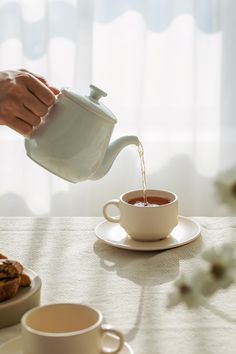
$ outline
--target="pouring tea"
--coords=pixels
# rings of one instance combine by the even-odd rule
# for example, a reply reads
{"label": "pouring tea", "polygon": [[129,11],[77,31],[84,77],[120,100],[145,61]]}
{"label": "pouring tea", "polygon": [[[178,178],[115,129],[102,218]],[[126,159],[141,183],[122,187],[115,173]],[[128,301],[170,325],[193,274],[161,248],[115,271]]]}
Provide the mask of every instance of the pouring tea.
{"label": "pouring tea", "polygon": [[55,103],[41,123],[31,136],[25,139],[25,148],[28,156],[35,162],[54,174],[66,180],[74,183],[88,179],[95,180],[101,178],[108,172],[117,156],[122,149],[128,145],[133,144],[139,146],[139,139],[135,136],[124,136],[110,143],[112,133],[117,120],[113,113],[103,104],[99,100],[108,95],[94,85],[90,85],[90,96],[83,96],[78,94],[69,89],[62,89]]}

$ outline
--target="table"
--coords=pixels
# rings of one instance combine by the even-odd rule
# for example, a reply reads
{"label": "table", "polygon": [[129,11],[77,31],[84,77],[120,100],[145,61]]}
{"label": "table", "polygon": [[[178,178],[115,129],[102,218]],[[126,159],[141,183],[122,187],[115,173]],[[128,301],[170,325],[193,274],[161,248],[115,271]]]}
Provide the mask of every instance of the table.
{"label": "table", "polygon": [[[93,228],[103,219],[99,218],[61,217],[40,218],[28,217],[1,217],[0,222],[0,251],[4,252],[11,258],[18,259],[27,267],[32,269],[40,275],[43,284],[42,291],[41,303],[66,302],[80,302],[89,304],[101,310],[105,317],[105,321],[119,328],[125,333],[126,339],[131,345],[135,354],[167,354],[171,353],[192,354],[199,354],[236,353],[236,324],[226,320],[219,315],[205,308],[189,310],[183,304],[171,310],[166,309],[167,294],[170,290],[173,282],[180,272],[191,272],[202,264],[200,256],[202,250],[214,244],[219,244],[229,239],[236,248],[236,218],[214,218],[202,217],[192,218],[201,225],[201,236],[190,244],[177,248],[160,252],[152,252],[148,253],[127,251],[109,246],[96,239]],[[232,286],[225,291],[221,291],[211,298],[211,305],[236,319],[236,287]],[[0,330],[0,344],[20,334],[20,325],[11,327]]]}

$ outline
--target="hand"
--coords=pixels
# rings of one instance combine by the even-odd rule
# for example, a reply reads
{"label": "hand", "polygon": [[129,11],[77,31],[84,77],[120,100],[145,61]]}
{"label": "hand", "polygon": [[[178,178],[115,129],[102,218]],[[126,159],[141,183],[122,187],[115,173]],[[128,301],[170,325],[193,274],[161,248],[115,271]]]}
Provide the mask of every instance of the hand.
{"label": "hand", "polygon": [[57,88],[50,86],[44,78],[38,75],[33,74],[26,70],[22,69],[15,71],[4,71],[0,72],[0,123],[7,126],[21,134],[26,136],[31,134],[33,128],[38,126],[41,122],[41,118],[47,114],[50,106],[54,104],[56,95],[60,92]]}

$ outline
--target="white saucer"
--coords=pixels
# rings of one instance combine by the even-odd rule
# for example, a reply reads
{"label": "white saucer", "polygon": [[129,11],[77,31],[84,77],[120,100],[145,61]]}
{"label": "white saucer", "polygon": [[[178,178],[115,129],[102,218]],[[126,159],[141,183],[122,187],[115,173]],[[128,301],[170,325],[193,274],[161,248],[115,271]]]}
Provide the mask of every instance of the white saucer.
{"label": "white saucer", "polygon": [[41,280],[39,276],[34,272],[28,268],[24,268],[24,272],[30,277],[31,281],[31,287],[20,288],[17,293],[16,296],[6,301],[0,302],[0,328],[2,328],[13,325],[20,322],[22,316],[25,312],[34,307],[39,305],[40,300]]}
{"label": "white saucer", "polygon": [[95,229],[95,233],[98,238],[108,244],[116,247],[130,250],[143,251],[159,251],[172,248],[181,246],[190,242],[196,239],[200,234],[200,225],[194,221],[188,218],[179,215],[179,222],[178,224],[167,238],[157,241],[142,242],[133,240],[124,230],[119,224],[106,221],[104,221],[97,225]]}
{"label": "white saucer", "polygon": [[[22,347],[22,343],[21,336],[19,336],[7,342],[0,346],[0,354],[23,354]],[[107,335],[105,341],[105,345],[107,345],[111,347],[115,346],[116,344],[117,339],[113,336],[111,335]],[[132,349],[129,344],[125,342],[124,345],[124,346],[119,353],[120,354],[134,354],[133,350]]]}

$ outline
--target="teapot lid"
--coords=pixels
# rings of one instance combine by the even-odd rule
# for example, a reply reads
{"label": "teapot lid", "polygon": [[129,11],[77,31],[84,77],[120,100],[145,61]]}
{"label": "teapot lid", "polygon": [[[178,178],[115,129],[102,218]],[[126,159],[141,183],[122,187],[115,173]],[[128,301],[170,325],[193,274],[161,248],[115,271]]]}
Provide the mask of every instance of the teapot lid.
{"label": "teapot lid", "polygon": [[65,96],[69,98],[76,103],[80,105],[84,108],[108,120],[114,124],[117,123],[117,120],[113,113],[103,104],[98,100],[102,97],[106,97],[108,93],[106,93],[97,87],[93,85],[90,85],[90,95],[88,96],[84,96],[80,95],[69,88],[65,88],[61,89],[61,91]]}

